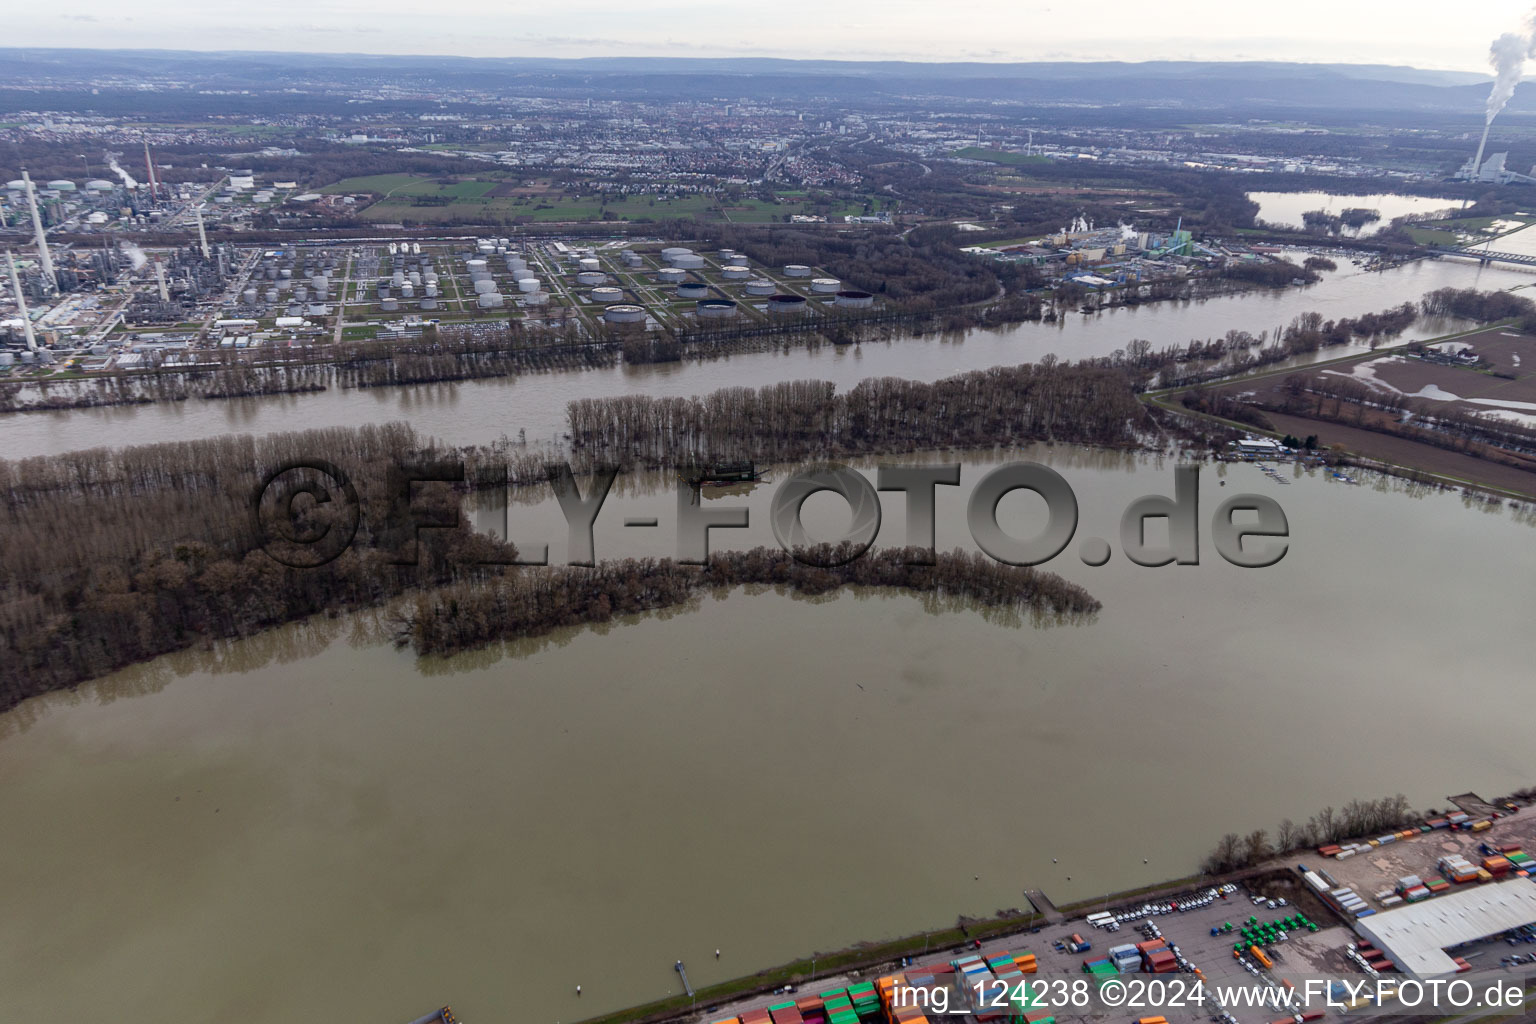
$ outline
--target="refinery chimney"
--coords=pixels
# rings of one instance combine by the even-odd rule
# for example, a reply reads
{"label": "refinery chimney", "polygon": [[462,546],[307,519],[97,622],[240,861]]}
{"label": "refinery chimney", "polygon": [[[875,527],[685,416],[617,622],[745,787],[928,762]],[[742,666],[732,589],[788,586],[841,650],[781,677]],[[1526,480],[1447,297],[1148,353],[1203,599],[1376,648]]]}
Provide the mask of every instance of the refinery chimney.
{"label": "refinery chimney", "polygon": [[158,192],[157,181],[148,143],[147,138],[144,141],[144,149],[146,165],[148,177],[148,182],[151,192],[152,199],[158,200]]}
{"label": "refinery chimney", "polygon": [[203,218],[201,213],[202,207],[200,203],[195,209],[195,213],[199,239],[202,255],[205,260],[210,258],[210,251],[206,236]]}
{"label": "refinery chimney", "polygon": [[6,250],[6,256],[10,278],[15,294],[19,313],[24,325],[26,342],[29,350],[35,353],[38,349],[33,327],[27,307],[19,276],[17,272],[12,251]]}
{"label": "refinery chimney", "polygon": [[1472,179],[1476,181],[1480,172],[1485,148],[1491,126],[1491,119],[1486,125],[1472,166]]}
{"label": "refinery chimney", "polygon": [[37,203],[35,189],[27,171],[23,168],[23,179],[28,198],[45,290],[51,293],[57,290],[57,281]]}
{"label": "refinery chimney", "polygon": [[157,260],[155,263],[155,273],[158,285],[159,294],[162,302],[169,303],[169,295],[164,274],[163,262]]}

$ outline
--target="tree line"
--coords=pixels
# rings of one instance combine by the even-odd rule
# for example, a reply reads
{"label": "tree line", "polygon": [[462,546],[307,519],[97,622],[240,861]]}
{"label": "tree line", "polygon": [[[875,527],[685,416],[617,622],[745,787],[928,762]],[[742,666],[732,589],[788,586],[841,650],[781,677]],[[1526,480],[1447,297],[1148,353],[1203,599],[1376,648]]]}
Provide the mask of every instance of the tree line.
{"label": "tree line", "polygon": [[1328,805],[1301,824],[1287,818],[1281,821],[1273,837],[1266,829],[1256,829],[1244,837],[1232,832],[1223,835],[1201,866],[1208,874],[1220,874],[1255,866],[1273,857],[1354,837],[1374,836],[1420,822],[1433,814],[1414,811],[1405,795],[1398,795],[1376,799],[1352,800],[1340,810]]}
{"label": "tree line", "polygon": [[706,567],[686,566],[669,559],[628,559],[606,562],[579,574],[562,569],[537,569],[502,575],[489,581],[456,583],[397,602],[391,617],[395,641],[421,655],[444,655],[496,641],[541,635],[559,628],[611,621],[615,617],[681,605],[708,590],[753,584],[787,587],[795,592],[816,595],[848,586],[902,590],[930,597],[942,605],[962,605],[1047,616],[1080,616],[1098,611],[1101,605],[1082,588],[1051,572],[1003,565],[981,554],[957,551],[937,554],[934,565],[911,564],[923,554],[916,549],[884,548],[827,567],[806,563],[837,562],[850,556],[852,549],[821,546],[801,561],[778,547],[712,553]]}
{"label": "tree line", "polygon": [[1035,441],[1065,441],[1110,445],[1132,444],[1146,422],[1144,409],[1126,373],[1094,364],[1063,364],[1048,356],[1039,363],[975,371],[929,383],[888,377],[865,380],[840,395],[830,381],[788,381],[757,388],[730,388],[688,398],[637,395],[578,399],[568,404],[567,417],[572,446],[577,455],[618,465],[669,466],[691,461],[788,461],[800,458],[946,447],[981,447]]}

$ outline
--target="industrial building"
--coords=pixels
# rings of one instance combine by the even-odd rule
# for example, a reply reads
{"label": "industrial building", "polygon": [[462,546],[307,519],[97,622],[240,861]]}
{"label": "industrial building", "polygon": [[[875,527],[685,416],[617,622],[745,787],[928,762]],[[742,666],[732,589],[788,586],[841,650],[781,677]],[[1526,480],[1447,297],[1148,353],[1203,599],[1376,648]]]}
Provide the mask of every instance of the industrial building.
{"label": "industrial building", "polygon": [[1376,913],[1357,922],[1355,927],[1405,973],[1418,979],[1456,973],[1459,967],[1448,951],[1536,923],[1536,886],[1524,877],[1500,883],[1484,884],[1426,901]]}

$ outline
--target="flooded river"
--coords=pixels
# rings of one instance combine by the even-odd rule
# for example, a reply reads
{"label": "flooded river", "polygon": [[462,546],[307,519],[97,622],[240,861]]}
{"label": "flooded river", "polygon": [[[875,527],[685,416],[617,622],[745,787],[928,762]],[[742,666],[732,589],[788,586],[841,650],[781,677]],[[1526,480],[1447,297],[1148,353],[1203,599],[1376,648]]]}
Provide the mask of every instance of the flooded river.
{"label": "flooded river", "polygon": [[[1536,565],[1532,527],[1514,514],[1388,481],[1352,487],[1319,473],[1282,486],[1248,465],[1202,471],[1202,565],[1147,569],[1116,555],[1101,569],[1077,561],[1075,544],[1051,565],[1105,602],[1093,620],[1044,628],[1001,622],[970,609],[930,610],[915,596],[854,594],[807,600],[770,591],[704,598],[696,607],[425,663],[380,641],[369,617],[318,620],[208,651],[185,652],[25,706],[0,719],[0,873],[10,884],[0,926],[0,984],[6,1020],[163,1021],[402,1021],[449,1001],[466,1021],[568,1021],[676,991],[676,958],[703,984],[814,951],[1023,905],[1022,888],[1040,887],[1060,902],[1188,872],[1216,838],[1364,797],[1403,791],[1422,806],[1468,788],[1496,794],[1526,779],[1527,718],[1500,712],[1525,696],[1536,645],[1527,617]],[[1172,493],[1171,462],[1059,448],[1024,453],[1052,463],[1074,487],[1083,515],[1078,537],[1115,537],[1120,510],[1142,493]],[[1277,566],[1247,571],[1223,563],[1209,544],[1208,519],[1218,500],[1240,490],[1274,496],[1290,519],[1291,550]],[[672,493],[635,481],[611,497],[599,520],[599,556],[671,550]],[[964,545],[962,502],[995,458],[968,459],[960,488],[940,488],[939,544]],[[563,553],[558,512],[547,502],[512,507],[513,536],[539,536]],[[460,388],[460,408],[497,396],[510,425],[531,382]],[[751,543],[765,538],[770,484],[717,500],[752,508]],[[1003,500],[1004,523],[1021,532],[1034,510],[1020,494]],[[902,538],[900,495],[886,495],[882,543]],[[662,526],[634,540],[617,524],[627,515],[658,515]],[[396,417],[402,398],[344,395]],[[812,527],[845,514],[811,499]],[[739,373],[736,361],[696,368],[702,375]],[[849,356],[798,357],[823,371]]]}
{"label": "flooded river", "polygon": [[[454,444],[481,443],[525,431],[529,440],[551,439],[564,430],[566,405],[571,399],[637,393],[683,397],[729,386],[758,386],[780,380],[824,378],[845,389],[870,376],[893,376],[930,380],[969,370],[1034,361],[1051,352],[1068,359],[1109,355],[1137,338],[1150,340],[1155,348],[1223,335],[1233,329],[1273,332],[1303,312],[1317,311],[1330,318],[1380,311],[1444,286],[1503,289],[1536,283],[1531,271],[1455,261],[1428,261],[1381,273],[1366,273],[1346,262],[1317,285],[1183,303],[1162,303],[1086,315],[1074,313],[1058,324],[1025,324],[994,332],[972,332],[963,341],[907,340],[841,349],[828,348],[742,355],[716,361],[578,371],[411,388],[337,389],[319,393],[225,401],[197,401],[0,417],[0,457],[15,458],[94,447],[149,443],[242,432],[259,433],[408,419],[422,432]],[[1402,341],[1434,336],[1457,325],[1425,320],[1401,337]]]}

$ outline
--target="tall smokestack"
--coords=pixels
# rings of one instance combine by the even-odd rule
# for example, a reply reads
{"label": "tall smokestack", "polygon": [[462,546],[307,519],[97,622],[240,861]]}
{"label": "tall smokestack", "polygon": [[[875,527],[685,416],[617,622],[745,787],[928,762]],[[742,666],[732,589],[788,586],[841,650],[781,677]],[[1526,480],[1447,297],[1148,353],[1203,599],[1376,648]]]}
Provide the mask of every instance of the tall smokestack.
{"label": "tall smokestack", "polygon": [[1484,152],[1491,127],[1491,120],[1485,126],[1472,168],[1474,180],[1478,175],[1482,165]]}
{"label": "tall smokestack", "polygon": [[12,252],[7,249],[6,256],[10,278],[15,294],[20,316],[24,324],[26,342],[29,350],[34,352],[38,350],[33,327],[27,307],[19,276],[15,264]]}
{"label": "tall smokestack", "polygon": [[153,199],[158,199],[158,191],[156,175],[147,139],[144,139],[144,151],[149,185]]}
{"label": "tall smokestack", "polygon": [[158,260],[155,263],[155,272],[158,285],[159,294],[162,302],[169,303],[169,296],[164,273],[163,263]]}
{"label": "tall smokestack", "polygon": [[199,205],[195,208],[196,221],[201,251],[204,259],[210,258],[210,250],[206,236],[203,218],[201,211],[203,206]]}
{"label": "tall smokestack", "polygon": [[45,290],[51,293],[57,290],[57,280],[47,244],[46,236],[38,208],[35,189],[27,171],[23,168],[23,178],[28,198]]}

